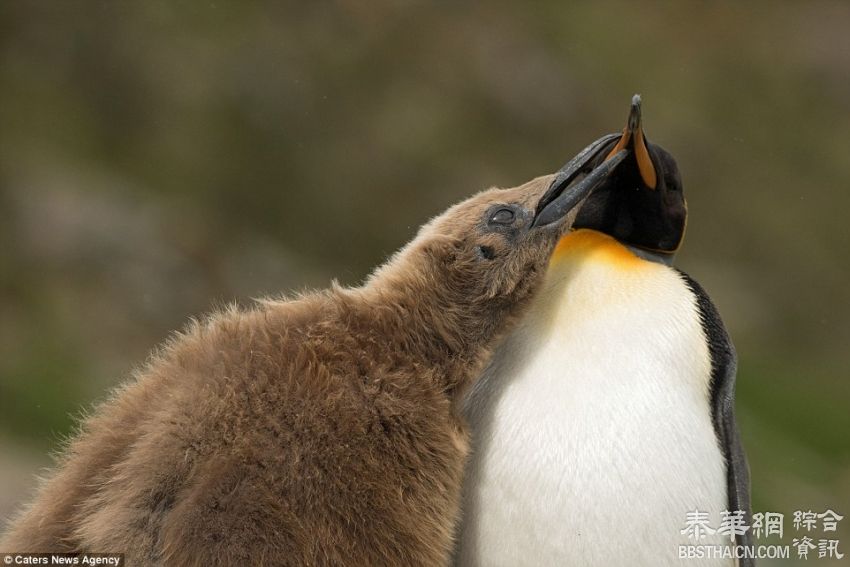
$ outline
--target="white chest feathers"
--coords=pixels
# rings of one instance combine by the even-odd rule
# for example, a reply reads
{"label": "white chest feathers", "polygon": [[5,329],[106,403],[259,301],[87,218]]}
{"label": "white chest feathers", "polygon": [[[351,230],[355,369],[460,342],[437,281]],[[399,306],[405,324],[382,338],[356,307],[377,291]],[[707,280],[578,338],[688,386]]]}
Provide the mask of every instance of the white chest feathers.
{"label": "white chest feathers", "polygon": [[[711,423],[709,398],[710,358],[694,295],[673,269],[637,258],[605,236],[589,247],[587,231],[577,231],[555,253],[544,288],[518,329],[502,343],[486,373],[467,399],[466,411],[474,441],[465,484],[463,514],[456,559],[461,566],[577,565],[590,566],[680,564],[678,545],[695,543],[682,534],[688,511],[706,512],[715,527],[726,506],[725,464]],[[702,562],[689,559],[688,565],[730,565],[729,561]],[[710,536],[698,543],[724,545],[721,536]]]}

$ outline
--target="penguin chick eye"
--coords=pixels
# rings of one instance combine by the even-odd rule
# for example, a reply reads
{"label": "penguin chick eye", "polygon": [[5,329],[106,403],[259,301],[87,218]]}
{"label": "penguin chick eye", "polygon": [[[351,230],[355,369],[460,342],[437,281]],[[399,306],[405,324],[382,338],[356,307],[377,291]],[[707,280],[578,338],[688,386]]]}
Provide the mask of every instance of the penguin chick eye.
{"label": "penguin chick eye", "polygon": [[489,246],[481,245],[477,247],[478,256],[482,258],[488,260],[493,260],[496,256],[495,250]]}
{"label": "penguin chick eye", "polygon": [[506,225],[510,224],[514,221],[516,216],[514,211],[508,208],[502,208],[495,211],[491,216],[489,220],[489,224],[495,224]]}

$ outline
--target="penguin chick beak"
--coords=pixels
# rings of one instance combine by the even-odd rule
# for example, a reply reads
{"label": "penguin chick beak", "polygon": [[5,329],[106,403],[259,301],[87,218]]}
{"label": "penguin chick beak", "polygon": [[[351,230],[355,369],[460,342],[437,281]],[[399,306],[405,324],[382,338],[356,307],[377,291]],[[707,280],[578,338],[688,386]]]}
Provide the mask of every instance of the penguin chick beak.
{"label": "penguin chick beak", "polygon": [[627,124],[620,139],[606,157],[606,161],[623,149],[633,149],[640,174],[643,183],[650,189],[655,189],[657,185],[657,178],[656,171],[646,145],[646,140],[642,128],[641,98],[639,94],[635,94],[632,99]]}
{"label": "penguin chick beak", "polygon": [[617,138],[617,134],[608,134],[590,144],[560,170],[538,203],[532,227],[546,226],[562,219],[577,206],[595,189],[604,183],[628,154],[630,150],[623,148],[611,152],[608,156],[577,184],[571,184],[577,175],[593,160],[599,156],[607,145]]}

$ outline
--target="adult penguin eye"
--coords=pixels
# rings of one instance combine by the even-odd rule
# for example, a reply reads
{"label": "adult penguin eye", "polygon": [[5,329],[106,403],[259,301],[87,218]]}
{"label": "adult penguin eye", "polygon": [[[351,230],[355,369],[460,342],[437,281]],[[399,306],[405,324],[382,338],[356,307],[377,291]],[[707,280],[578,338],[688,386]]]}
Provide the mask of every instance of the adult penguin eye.
{"label": "adult penguin eye", "polygon": [[508,225],[514,222],[516,216],[514,210],[507,208],[502,208],[495,211],[491,216],[489,221],[491,224],[504,225]]}
{"label": "adult penguin eye", "polygon": [[675,179],[670,176],[665,176],[665,185],[668,191],[679,191],[680,187],[676,183]]}

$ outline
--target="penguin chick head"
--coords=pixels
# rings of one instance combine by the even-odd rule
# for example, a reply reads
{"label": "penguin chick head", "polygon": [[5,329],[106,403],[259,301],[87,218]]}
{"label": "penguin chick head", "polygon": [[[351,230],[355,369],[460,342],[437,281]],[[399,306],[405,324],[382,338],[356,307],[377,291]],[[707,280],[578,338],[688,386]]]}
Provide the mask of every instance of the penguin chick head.
{"label": "penguin chick head", "polygon": [[647,141],[642,126],[640,95],[634,95],[627,125],[620,136],[609,136],[596,155],[585,164],[585,169],[590,170],[622,149],[631,150],[622,164],[586,201],[575,222],[575,228],[588,228],[604,232],[626,244],[665,255],[673,255],[681,245],[686,227],[687,208],[678,167],[672,155],[660,146]]}
{"label": "penguin chick head", "polygon": [[[552,252],[562,235],[570,228],[583,201],[594,188],[593,183],[584,182],[572,185],[556,197],[543,218],[536,213],[538,202],[551,184],[553,176],[545,176],[511,189],[489,189],[455,205],[423,226],[415,239],[372,275],[365,287],[380,290],[385,297],[393,294],[416,298],[416,311],[436,310],[445,315],[438,319],[449,328],[475,328],[475,333],[488,338],[501,329],[512,315],[517,314],[541,282]],[[603,173],[609,172],[613,165],[606,164]],[[595,178],[597,183],[605,176],[599,173]],[[625,158],[625,150],[619,158]]]}
{"label": "penguin chick head", "polygon": [[515,188],[486,190],[456,205],[424,226],[410,247],[426,257],[439,271],[449,289],[462,295],[464,301],[499,308],[521,302],[532,290],[538,275],[544,271],[551,253],[560,237],[571,227],[579,208],[578,201],[556,219],[541,225],[535,225],[535,208],[537,201],[548,186],[549,177],[541,177]]}

